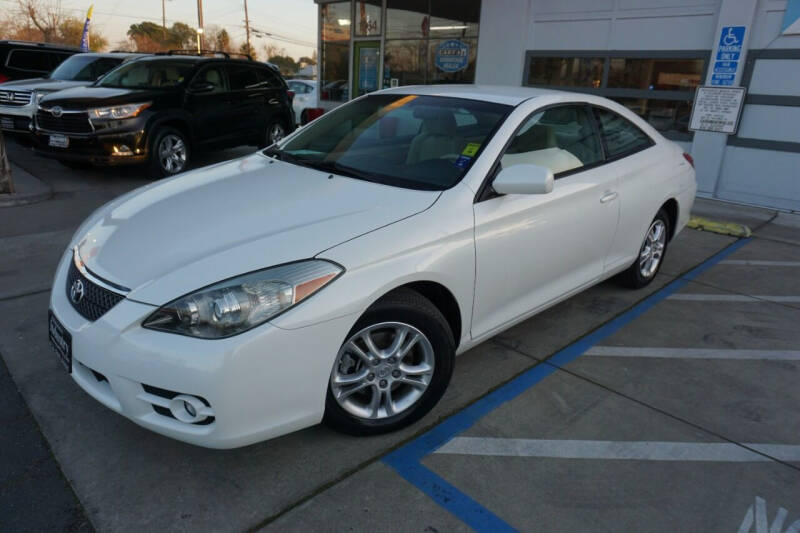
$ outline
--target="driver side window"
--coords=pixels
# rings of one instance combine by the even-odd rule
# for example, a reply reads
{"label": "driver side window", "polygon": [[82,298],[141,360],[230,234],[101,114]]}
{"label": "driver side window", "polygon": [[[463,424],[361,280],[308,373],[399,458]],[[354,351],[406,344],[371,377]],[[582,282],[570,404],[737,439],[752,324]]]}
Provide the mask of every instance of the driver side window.
{"label": "driver side window", "polygon": [[529,117],[519,130],[501,158],[502,168],[522,164],[531,164],[550,168],[556,178],[563,173],[596,163],[604,159],[599,139],[596,134],[586,107],[582,105],[563,105],[549,108],[538,112]]}
{"label": "driver side window", "polygon": [[214,89],[205,94],[226,92],[228,89],[227,84],[227,80],[224,74],[222,67],[216,66],[211,66],[204,69],[198,73],[193,83],[203,82],[204,83],[209,83],[213,85]]}

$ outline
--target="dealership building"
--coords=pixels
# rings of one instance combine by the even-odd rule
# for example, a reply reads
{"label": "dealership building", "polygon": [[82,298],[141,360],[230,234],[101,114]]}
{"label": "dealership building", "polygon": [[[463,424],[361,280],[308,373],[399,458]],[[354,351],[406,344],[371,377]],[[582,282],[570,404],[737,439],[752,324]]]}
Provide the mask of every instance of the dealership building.
{"label": "dealership building", "polygon": [[470,83],[541,87],[590,93],[612,98],[634,111],[669,138],[679,143],[695,158],[700,196],[800,212],[800,0],[354,0],[336,1],[316,0],[319,6],[320,107],[330,109],[354,97],[382,88],[415,84]]}

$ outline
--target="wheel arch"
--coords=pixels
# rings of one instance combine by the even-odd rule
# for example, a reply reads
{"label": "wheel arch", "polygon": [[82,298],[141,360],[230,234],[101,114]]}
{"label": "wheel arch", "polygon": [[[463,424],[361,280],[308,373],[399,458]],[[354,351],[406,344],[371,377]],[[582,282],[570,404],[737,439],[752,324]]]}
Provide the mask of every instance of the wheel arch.
{"label": "wheel arch", "polygon": [[679,219],[679,204],[675,198],[670,198],[665,202],[663,203],[660,209],[664,209],[668,216],[670,225],[670,233],[668,236],[668,240],[671,240],[674,235],[675,235],[677,223]]}
{"label": "wheel arch", "polygon": [[420,294],[426,298],[441,312],[451,329],[454,339],[456,349],[459,346],[463,328],[462,323],[461,310],[457,300],[451,291],[446,287],[438,282],[427,280],[420,280],[416,281],[412,281],[399,285],[384,293],[372,303],[377,302],[394,292],[401,289],[410,289]]}

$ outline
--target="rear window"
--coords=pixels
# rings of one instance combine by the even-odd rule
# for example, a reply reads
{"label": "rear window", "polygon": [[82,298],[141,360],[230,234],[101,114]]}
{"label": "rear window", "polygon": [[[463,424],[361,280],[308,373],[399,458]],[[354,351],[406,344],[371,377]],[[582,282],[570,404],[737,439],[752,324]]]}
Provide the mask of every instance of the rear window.
{"label": "rear window", "polygon": [[93,81],[117,66],[122,62],[122,58],[105,57],[101,57],[79,54],[69,58],[60,64],[52,73],[50,77],[57,80],[78,81]]}
{"label": "rear window", "polygon": [[8,67],[20,70],[45,73],[50,72],[50,70],[68,56],[55,55],[54,53],[40,50],[12,49],[9,53],[6,63]]}
{"label": "rear window", "polygon": [[604,109],[594,108],[600,130],[601,136],[605,145],[608,158],[612,159],[626,156],[654,145],[652,139],[639,128],[631,122],[617,113]]}

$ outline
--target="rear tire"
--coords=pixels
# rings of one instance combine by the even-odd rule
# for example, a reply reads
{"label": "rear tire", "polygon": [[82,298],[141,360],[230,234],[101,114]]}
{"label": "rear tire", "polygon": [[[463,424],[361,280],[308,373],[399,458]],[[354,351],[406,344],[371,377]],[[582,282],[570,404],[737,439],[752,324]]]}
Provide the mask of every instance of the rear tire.
{"label": "rear tire", "polygon": [[632,289],[642,288],[650,284],[659,272],[666,252],[671,232],[670,219],[668,213],[662,208],[658,212],[648,228],[648,229],[636,259],[630,267],[618,275],[617,279],[622,285]]}
{"label": "rear tire", "polygon": [[[438,309],[426,298],[411,289],[400,289],[387,295],[371,306],[353,326],[337,355],[328,385],[324,423],[335,430],[352,435],[373,435],[392,431],[408,426],[429,412],[444,394],[452,375],[455,357],[455,342],[447,321]],[[364,342],[362,334],[366,331],[373,342],[372,346],[380,352],[380,357],[374,357],[373,350]],[[351,342],[355,342],[372,363],[356,355]],[[401,338],[399,331],[405,332]]]}
{"label": "rear tire", "polygon": [[260,147],[267,147],[277,142],[285,137],[289,133],[289,129],[283,120],[276,118],[271,118],[267,123],[263,136],[261,140]]}
{"label": "rear tire", "polygon": [[185,134],[176,128],[168,127],[161,127],[153,133],[149,154],[149,167],[150,175],[156,178],[170,177],[186,170],[190,160],[190,150],[188,140]]}

